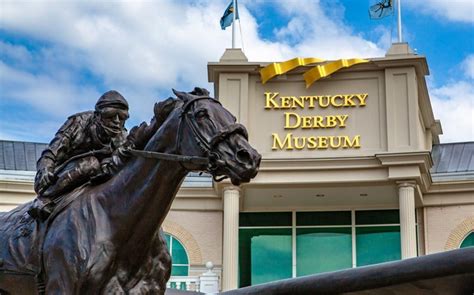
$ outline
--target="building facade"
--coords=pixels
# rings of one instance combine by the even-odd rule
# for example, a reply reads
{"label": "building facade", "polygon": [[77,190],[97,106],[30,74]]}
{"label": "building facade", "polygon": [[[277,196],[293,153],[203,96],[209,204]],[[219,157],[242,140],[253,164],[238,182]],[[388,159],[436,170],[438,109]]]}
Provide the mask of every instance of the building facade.
{"label": "building facade", "polygon": [[[412,54],[407,44],[394,44],[384,58],[376,58],[336,72],[307,86],[307,73],[315,66],[303,65],[285,73],[281,73],[263,83],[260,73],[269,63],[249,62],[240,49],[228,49],[219,61],[208,63],[209,81],[214,83],[214,94],[248,129],[250,142],[263,156],[259,174],[251,183],[236,187],[229,182],[213,183],[211,177],[192,174],[187,177],[176,198],[163,226],[173,258],[173,278],[176,282],[198,276],[206,270],[205,263],[212,260],[215,273],[219,274],[221,291],[282,279],[409,258],[474,245],[474,142],[440,144],[441,124],[434,118],[425,79],[429,72],[425,57]],[[44,145],[2,141],[0,164],[0,210],[8,210],[33,198],[34,161]]]}

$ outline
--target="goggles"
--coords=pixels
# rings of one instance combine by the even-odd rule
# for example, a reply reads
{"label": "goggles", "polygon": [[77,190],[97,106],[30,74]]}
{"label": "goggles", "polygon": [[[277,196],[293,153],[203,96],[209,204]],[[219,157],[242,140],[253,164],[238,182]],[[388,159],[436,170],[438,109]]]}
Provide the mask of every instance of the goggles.
{"label": "goggles", "polygon": [[123,121],[129,118],[129,114],[127,110],[123,110],[115,108],[111,108],[107,107],[109,108],[104,108],[104,109],[100,111],[101,117],[106,119],[110,119],[116,117],[118,114],[119,119]]}

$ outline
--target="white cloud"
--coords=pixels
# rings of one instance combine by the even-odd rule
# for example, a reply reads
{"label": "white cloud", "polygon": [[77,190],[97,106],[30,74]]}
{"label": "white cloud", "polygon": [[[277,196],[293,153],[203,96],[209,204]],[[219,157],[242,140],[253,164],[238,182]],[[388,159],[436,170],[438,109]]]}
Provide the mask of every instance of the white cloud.
{"label": "white cloud", "polygon": [[461,81],[456,83],[447,85],[430,91],[430,95],[434,112],[435,118],[440,119],[444,134],[439,137],[442,142],[451,142],[474,141],[474,85],[466,81]]}
{"label": "white cloud", "polygon": [[[474,1],[470,0],[426,0],[422,1],[418,0],[410,0],[401,3],[407,5],[416,12],[421,12],[425,14],[434,14],[438,19],[469,23],[474,23]],[[402,14],[403,12],[403,6],[402,8]]]}
{"label": "white cloud", "polygon": [[[226,4],[222,1],[201,1],[196,4],[167,1],[152,2],[128,1],[126,2],[52,2],[47,5],[37,2],[3,2],[0,23],[2,28],[31,36],[38,39],[59,44],[66,50],[80,51],[84,56],[83,62],[96,73],[102,76],[107,84],[134,85],[138,87],[170,87],[182,82],[189,84],[206,82],[206,62],[218,60],[230,42],[230,31],[221,31],[218,22]],[[324,13],[319,2],[303,5],[303,1],[290,1],[283,5],[293,17],[292,21],[278,33],[282,35],[298,35],[298,43],[296,47],[289,46],[284,37],[280,42],[270,42],[262,40],[258,35],[258,26],[255,19],[241,3],[240,11],[247,54],[250,60],[273,60],[283,58],[291,58],[299,54],[310,56],[318,55],[325,58],[335,58],[361,56],[379,56],[384,53],[374,44],[360,37],[354,35],[338,20],[329,19]],[[295,9],[304,6],[305,10]]]}
{"label": "white cloud", "polygon": [[16,70],[0,61],[0,84],[9,86],[3,87],[2,94],[6,97],[17,100],[21,102],[26,103],[45,113],[49,113],[53,117],[64,117],[80,107],[84,103],[80,103],[85,99],[97,99],[98,93],[88,87],[83,87],[70,82],[58,80],[54,77],[46,75],[36,75],[28,72]]}
{"label": "white cloud", "polygon": [[441,120],[443,131],[443,135],[439,138],[443,142],[451,142],[474,141],[474,85],[470,79],[474,79],[473,74],[474,54],[470,54],[461,64],[461,69],[463,67],[466,79],[437,88],[431,89],[430,94],[434,113],[436,118]]}
{"label": "white cloud", "polygon": [[470,79],[474,79],[474,54],[471,54],[466,57],[467,58],[463,61],[462,66],[461,66],[465,73]]}
{"label": "white cloud", "polygon": [[[155,2],[147,1],[102,2],[92,1],[52,1],[47,3],[34,1],[1,1],[0,29],[28,40],[36,46],[34,49],[0,42],[0,81],[3,96],[28,104],[46,117],[57,118],[58,126],[68,114],[92,108],[99,95],[98,86],[120,91],[130,101],[132,122],[150,119],[153,102],[171,95],[171,88],[187,90],[196,85],[211,88],[207,81],[207,61],[217,61],[231,42],[230,28],[224,31],[220,29],[219,20],[228,2],[206,0],[190,2],[160,0]],[[318,0],[310,3],[300,0],[277,3],[280,10],[293,20],[278,31],[276,41],[263,40],[259,35],[257,20],[244,5],[262,5],[257,1],[240,3],[239,10],[246,54],[250,61],[273,61],[289,59],[297,56],[333,59],[348,57],[365,57],[382,56],[384,52],[375,44],[355,34],[343,23],[342,16],[327,16]],[[89,72],[99,83],[87,81],[82,75],[84,71]],[[288,39],[290,35],[296,40],[296,44]]]}

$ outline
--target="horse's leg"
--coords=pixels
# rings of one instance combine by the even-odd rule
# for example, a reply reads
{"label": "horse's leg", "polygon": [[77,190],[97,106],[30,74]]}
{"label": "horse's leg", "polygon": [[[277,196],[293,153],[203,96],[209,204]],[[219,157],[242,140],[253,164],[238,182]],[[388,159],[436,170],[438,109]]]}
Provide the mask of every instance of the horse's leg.
{"label": "horse's leg", "polygon": [[112,294],[116,295],[127,294],[123,289],[118,280],[117,277],[114,276],[107,284],[104,291],[103,290],[103,294]]}
{"label": "horse's leg", "polygon": [[76,272],[70,268],[75,266],[71,265],[68,265],[62,261],[56,261],[58,262],[48,264],[47,271],[46,288],[46,294],[51,295],[60,295],[69,294],[73,295],[78,294],[78,286],[77,286],[79,279],[75,274]]}
{"label": "horse's leg", "polygon": [[43,260],[46,274],[45,283],[46,295],[61,295],[68,294],[72,295],[79,294],[79,285],[81,281],[80,263],[67,249],[71,250],[66,243],[61,242],[63,241],[57,241],[52,248],[45,248],[45,252],[43,256]]}

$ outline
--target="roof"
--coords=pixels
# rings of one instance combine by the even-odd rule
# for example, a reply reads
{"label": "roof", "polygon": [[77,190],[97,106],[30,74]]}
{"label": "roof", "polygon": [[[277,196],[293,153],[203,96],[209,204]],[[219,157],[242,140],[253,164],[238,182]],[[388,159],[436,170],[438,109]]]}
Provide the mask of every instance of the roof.
{"label": "roof", "polygon": [[442,181],[457,180],[474,179],[474,142],[461,142],[459,143],[447,143],[434,145],[432,151],[432,156],[434,165],[431,169],[431,174],[434,181]]}
{"label": "roof", "polygon": [[[12,180],[33,181],[36,173],[36,160],[40,157],[42,152],[48,145],[44,143],[0,140],[0,174],[3,179],[8,180]],[[212,187],[212,179],[210,175],[191,172],[185,179],[182,185],[184,187]]]}
{"label": "roof", "polygon": [[42,152],[47,146],[47,144],[41,143],[24,142],[16,141],[10,141],[0,140],[0,169],[3,170],[33,171],[36,171],[36,161],[40,156]]}

